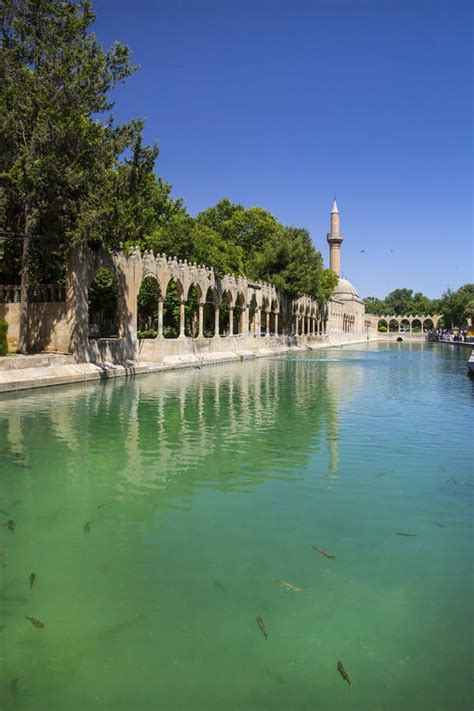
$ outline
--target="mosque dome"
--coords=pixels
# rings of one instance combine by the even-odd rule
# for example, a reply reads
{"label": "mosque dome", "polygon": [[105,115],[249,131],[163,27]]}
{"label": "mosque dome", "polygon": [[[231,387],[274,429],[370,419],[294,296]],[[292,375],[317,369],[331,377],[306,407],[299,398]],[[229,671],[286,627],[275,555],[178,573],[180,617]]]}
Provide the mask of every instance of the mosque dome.
{"label": "mosque dome", "polygon": [[339,278],[338,284],[336,286],[333,293],[334,297],[344,300],[344,299],[348,300],[359,299],[358,293],[355,287],[348,280],[343,278]]}

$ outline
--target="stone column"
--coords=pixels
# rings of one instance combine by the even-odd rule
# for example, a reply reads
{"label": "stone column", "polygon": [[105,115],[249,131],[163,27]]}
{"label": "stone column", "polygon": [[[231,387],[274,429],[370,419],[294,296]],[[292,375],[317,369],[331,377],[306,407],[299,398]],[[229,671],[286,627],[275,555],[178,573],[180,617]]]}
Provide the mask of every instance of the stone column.
{"label": "stone column", "polygon": [[219,331],[220,310],[219,306],[215,306],[215,327],[214,325],[215,330],[214,337],[218,337],[220,336]]}
{"label": "stone column", "polygon": [[275,335],[278,335],[278,323],[279,315],[277,311],[274,316],[275,316]]}
{"label": "stone column", "polygon": [[254,322],[254,335],[258,337],[262,336],[261,335],[261,307],[257,306],[255,309]]}
{"label": "stone column", "polygon": [[241,318],[241,334],[245,336],[249,336],[249,306],[244,306],[246,307],[242,307]]}
{"label": "stone column", "polygon": [[233,307],[229,307],[229,336],[233,336],[233,325],[234,309]]}
{"label": "stone column", "polygon": [[263,326],[265,331],[265,335],[267,335],[267,331],[268,327],[267,325],[268,321],[268,315],[266,310],[264,311],[263,312],[264,315],[263,320]]}
{"label": "stone column", "polygon": [[163,307],[164,301],[160,298],[158,301],[158,337],[161,338],[163,337]]}
{"label": "stone column", "polygon": [[203,330],[204,312],[203,314],[204,306],[202,303],[199,303],[199,323],[198,338],[202,338],[204,337]]}
{"label": "stone column", "polygon": [[180,303],[180,330],[179,337],[184,339],[185,335],[185,303],[186,303],[183,299]]}

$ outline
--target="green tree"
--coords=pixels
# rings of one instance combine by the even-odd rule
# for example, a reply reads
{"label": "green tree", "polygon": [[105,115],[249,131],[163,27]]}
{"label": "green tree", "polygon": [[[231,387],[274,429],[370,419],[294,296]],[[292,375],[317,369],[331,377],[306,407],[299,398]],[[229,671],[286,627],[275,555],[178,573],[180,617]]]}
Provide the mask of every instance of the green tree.
{"label": "green tree", "polygon": [[[48,268],[39,258],[64,263],[64,253],[72,241],[86,238],[96,215],[101,224],[108,209],[109,224],[116,216],[129,224],[130,218],[123,209],[119,215],[117,200],[105,208],[99,205],[97,197],[105,194],[107,186],[123,198],[124,184],[139,173],[139,166],[149,165],[154,156],[142,150],[139,137],[141,126],[135,122],[121,127],[114,126],[112,118],[104,124],[96,118],[113,107],[108,97],[111,90],[133,72],[128,48],[117,43],[106,53],[89,29],[95,18],[88,0],[3,0],[0,21],[1,36],[0,57],[0,209],[5,233],[11,237],[12,249],[20,236],[21,254],[14,257],[21,261],[21,290],[22,308],[21,349],[25,351],[28,335],[28,288],[40,268]],[[128,149],[132,150],[132,161],[115,175],[111,173],[120,155]]]}
{"label": "green tree", "polygon": [[473,317],[472,309],[474,298],[474,283],[469,283],[460,287],[456,292],[448,288],[443,294],[441,300],[441,307],[440,309],[444,319],[446,328],[460,327],[464,326],[469,318]]}

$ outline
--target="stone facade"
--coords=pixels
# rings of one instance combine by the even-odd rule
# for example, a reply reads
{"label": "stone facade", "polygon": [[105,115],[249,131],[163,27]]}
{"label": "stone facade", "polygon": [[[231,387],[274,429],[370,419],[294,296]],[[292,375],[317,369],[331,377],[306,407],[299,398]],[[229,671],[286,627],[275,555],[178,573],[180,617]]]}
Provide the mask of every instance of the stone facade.
{"label": "stone facade", "polygon": [[[64,295],[45,288],[44,302],[37,300],[29,305],[29,348],[32,352],[55,351],[74,354],[77,362],[89,362],[139,360],[162,362],[169,356],[178,357],[193,354],[232,351],[253,352],[286,345],[304,345],[360,341],[375,336],[372,320],[366,318],[364,306],[355,289],[347,280],[340,278],[332,299],[322,306],[306,295],[291,300],[270,284],[250,281],[244,277],[227,274],[219,278],[212,268],[133,248],[129,253],[121,250],[111,253],[100,247],[95,249],[83,244],[70,252],[66,287]],[[112,273],[117,287],[117,335],[112,338],[92,338],[89,309],[89,288],[98,270],[106,268]],[[142,283],[147,277],[154,281],[156,294],[157,338],[140,341],[137,337],[138,318],[137,300]],[[14,350],[18,344],[20,323],[20,302],[9,293],[16,287],[4,287],[0,293],[0,317],[8,321],[10,349]],[[179,299],[179,333],[177,338],[163,338],[163,306],[170,283],[174,283]],[[339,231],[339,213],[334,202],[331,218],[331,232],[328,236],[331,252],[331,266],[339,271],[342,236]],[[185,310],[192,286],[197,296],[197,333],[195,339],[185,335]],[[208,320],[211,306],[214,321],[213,336],[204,333],[205,308]],[[225,300],[228,315],[224,332],[219,327],[221,306]]]}

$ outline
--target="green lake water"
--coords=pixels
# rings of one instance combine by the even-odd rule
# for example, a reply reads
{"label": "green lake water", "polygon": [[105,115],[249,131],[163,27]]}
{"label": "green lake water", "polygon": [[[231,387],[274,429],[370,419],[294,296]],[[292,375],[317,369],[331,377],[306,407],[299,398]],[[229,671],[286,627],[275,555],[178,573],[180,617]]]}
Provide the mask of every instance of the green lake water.
{"label": "green lake water", "polygon": [[[469,711],[473,708],[472,507],[474,497],[472,408],[474,381],[466,375],[467,350],[446,345],[375,344],[320,351],[92,384],[65,386],[0,397],[0,702],[0,709],[63,711],[346,711]],[[350,689],[336,669],[341,660],[352,682]],[[286,590],[277,580],[289,581],[302,591]],[[320,555],[312,546],[319,545],[335,558]],[[40,620],[44,628],[36,628],[25,616]],[[264,622],[267,638],[258,626],[257,617]],[[30,590],[29,575],[37,575]]]}

